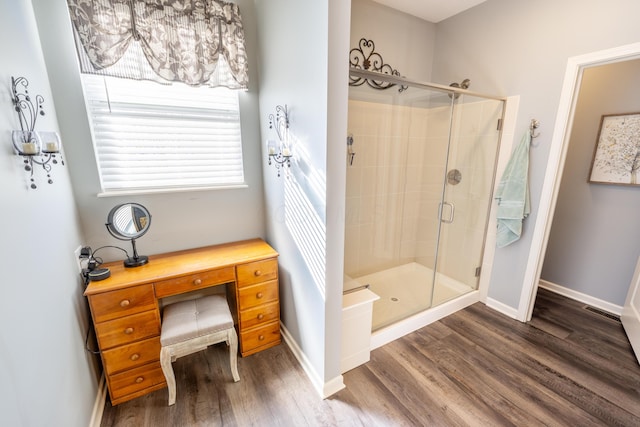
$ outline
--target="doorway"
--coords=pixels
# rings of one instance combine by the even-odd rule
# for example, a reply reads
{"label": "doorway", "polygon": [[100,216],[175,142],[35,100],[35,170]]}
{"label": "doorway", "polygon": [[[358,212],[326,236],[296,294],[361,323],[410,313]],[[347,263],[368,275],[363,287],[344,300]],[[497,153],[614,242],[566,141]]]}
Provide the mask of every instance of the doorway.
{"label": "doorway", "polygon": [[[554,216],[542,269],[540,286],[611,313],[620,316],[640,249],[640,228],[634,227],[640,207],[640,187],[636,184],[639,148],[635,137],[640,131],[640,87],[637,82],[640,71],[640,59],[634,59],[584,68],[573,116],[573,123]],[[594,160],[596,141],[600,155]]]}
{"label": "doorway", "polygon": [[546,176],[544,181],[538,217],[535,226],[533,239],[518,310],[518,320],[527,321],[531,318],[548,242],[551,231],[551,225],[560,189],[561,180],[565,165],[571,132],[574,125],[574,116],[583,74],[585,69],[602,65],[631,60],[640,58],[640,42],[625,46],[569,58],[554,131]]}

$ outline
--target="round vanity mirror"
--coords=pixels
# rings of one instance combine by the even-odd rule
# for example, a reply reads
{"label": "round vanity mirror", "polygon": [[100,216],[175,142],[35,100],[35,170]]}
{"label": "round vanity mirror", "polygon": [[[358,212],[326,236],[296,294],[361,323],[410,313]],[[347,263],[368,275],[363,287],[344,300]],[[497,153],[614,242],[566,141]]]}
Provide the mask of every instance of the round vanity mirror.
{"label": "round vanity mirror", "polygon": [[151,220],[151,216],[148,210],[143,206],[137,203],[126,203],[114,207],[108,214],[106,226],[111,235],[121,240],[131,240],[133,248],[133,257],[128,257],[124,262],[125,267],[136,267],[148,263],[148,256],[138,256],[136,247],[135,240],[145,234],[149,229]]}

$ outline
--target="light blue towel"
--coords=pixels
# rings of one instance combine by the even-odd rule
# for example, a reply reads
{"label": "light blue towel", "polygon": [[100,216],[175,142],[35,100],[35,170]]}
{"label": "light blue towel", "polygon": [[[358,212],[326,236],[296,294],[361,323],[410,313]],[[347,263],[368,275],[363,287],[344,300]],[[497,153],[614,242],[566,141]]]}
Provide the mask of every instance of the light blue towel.
{"label": "light blue towel", "polygon": [[497,247],[502,248],[516,241],[521,237],[523,220],[530,214],[530,201],[528,180],[529,158],[529,149],[531,141],[531,133],[527,131],[513,152],[499,183],[496,195],[498,204],[497,217]]}

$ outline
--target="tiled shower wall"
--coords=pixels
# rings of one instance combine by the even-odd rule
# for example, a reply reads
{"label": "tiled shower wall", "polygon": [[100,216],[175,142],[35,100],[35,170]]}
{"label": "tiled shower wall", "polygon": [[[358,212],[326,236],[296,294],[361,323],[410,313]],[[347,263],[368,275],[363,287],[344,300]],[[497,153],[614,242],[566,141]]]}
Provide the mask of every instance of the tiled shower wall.
{"label": "tiled shower wall", "polygon": [[[356,154],[352,164],[347,163],[345,259],[345,274],[356,277],[415,261],[433,268],[438,228],[438,208],[441,198],[450,119],[450,107],[426,108],[386,105],[381,103],[349,100],[349,133],[354,139],[353,150]],[[457,106],[454,121],[454,137],[460,141],[460,146],[452,145],[449,170],[454,167],[463,171],[463,179],[456,187],[448,186],[451,200],[456,206],[456,221],[442,232],[448,248],[440,252],[439,263],[440,271],[459,280],[475,280],[466,264],[472,264],[475,273],[476,261],[471,254],[464,255],[467,246],[471,246],[470,252],[479,253],[482,244],[487,206],[477,209],[477,205],[488,203],[497,137],[496,122],[488,116],[499,114],[501,105],[489,101]],[[473,209],[480,210],[480,219]]]}

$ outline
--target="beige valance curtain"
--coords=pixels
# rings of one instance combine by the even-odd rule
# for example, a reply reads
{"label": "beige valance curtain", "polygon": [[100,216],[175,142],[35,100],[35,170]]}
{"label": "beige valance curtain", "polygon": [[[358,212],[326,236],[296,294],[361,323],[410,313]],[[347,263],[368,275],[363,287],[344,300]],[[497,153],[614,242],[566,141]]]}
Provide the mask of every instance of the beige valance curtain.
{"label": "beige valance curtain", "polygon": [[76,42],[82,72],[145,80],[178,81],[191,85],[225,86],[234,89],[248,89],[247,60],[243,27],[239,9],[236,4],[215,0],[67,0],[71,18],[74,26]]}

